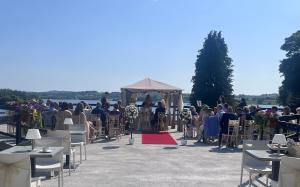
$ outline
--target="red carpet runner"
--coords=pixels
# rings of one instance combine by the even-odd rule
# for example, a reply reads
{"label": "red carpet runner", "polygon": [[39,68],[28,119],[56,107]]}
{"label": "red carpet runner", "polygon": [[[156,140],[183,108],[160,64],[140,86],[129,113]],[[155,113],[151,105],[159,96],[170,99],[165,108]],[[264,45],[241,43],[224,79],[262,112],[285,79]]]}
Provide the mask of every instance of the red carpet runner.
{"label": "red carpet runner", "polygon": [[144,133],[143,131],[142,136],[142,144],[162,144],[177,145],[177,143],[168,132],[163,132],[151,134],[152,133]]}

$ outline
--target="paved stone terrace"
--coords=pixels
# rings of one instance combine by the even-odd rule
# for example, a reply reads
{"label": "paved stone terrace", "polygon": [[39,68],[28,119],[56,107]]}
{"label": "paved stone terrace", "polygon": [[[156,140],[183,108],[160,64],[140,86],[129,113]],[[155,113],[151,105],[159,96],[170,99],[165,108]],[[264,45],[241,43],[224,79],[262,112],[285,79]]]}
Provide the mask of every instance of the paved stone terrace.
{"label": "paved stone terrace", "polygon": [[[240,149],[233,150],[225,149],[220,149],[214,144],[207,144],[198,143],[194,140],[189,140],[187,146],[153,145],[145,145],[141,144],[141,134],[134,134],[135,140],[135,145],[128,145],[128,140],[129,136],[123,136],[121,140],[108,142],[102,141],[87,145],[88,158],[69,176],[67,170],[64,171],[64,187],[94,187],[99,186],[104,187],[108,186],[117,187],[150,187],[157,186],[162,187],[166,186],[171,187],[179,187],[200,186],[207,187],[226,186],[231,187],[239,185],[239,181],[241,161],[242,154]],[[43,181],[42,186],[57,186],[57,179]],[[172,136],[180,143],[181,133],[171,132]],[[244,181],[248,180],[248,175],[245,171]]]}

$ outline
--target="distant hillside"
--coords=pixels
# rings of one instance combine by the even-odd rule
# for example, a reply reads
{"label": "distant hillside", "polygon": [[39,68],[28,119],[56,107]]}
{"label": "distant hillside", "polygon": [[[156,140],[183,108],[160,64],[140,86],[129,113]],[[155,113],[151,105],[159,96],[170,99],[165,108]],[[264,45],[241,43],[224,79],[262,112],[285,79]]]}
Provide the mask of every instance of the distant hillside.
{"label": "distant hillside", "polygon": [[[91,91],[81,91],[77,92],[69,91],[59,91],[53,90],[55,91],[41,92],[29,92],[19,91],[7,89],[0,89],[0,104],[10,101],[22,101],[32,99],[64,99],[87,100],[100,100],[104,93],[105,92]],[[241,98],[245,98],[248,105],[278,105],[277,99],[279,94],[273,94],[251,95],[247,95],[241,94],[235,96],[236,103],[240,102]],[[117,100],[121,100],[121,92],[111,92],[109,95],[109,99],[117,101]],[[154,103],[162,99],[163,95],[155,92],[150,94]],[[185,103],[189,103],[190,94],[184,92],[183,99]],[[136,95],[138,96],[138,101],[143,101],[146,96],[146,93]]]}
{"label": "distant hillside", "polygon": [[30,92],[19,91],[15,90],[7,89],[0,89],[0,104],[2,105],[6,103],[6,102],[15,101],[23,101],[33,99],[37,99],[39,98],[37,94]]}
{"label": "distant hillside", "polygon": [[240,98],[245,98],[248,105],[278,105],[278,99],[279,95],[275,93],[274,94],[270,94],[254,95],[243,95],[245,94],[236,95],[235,98],[237,101],[238,102],[242,99]]}

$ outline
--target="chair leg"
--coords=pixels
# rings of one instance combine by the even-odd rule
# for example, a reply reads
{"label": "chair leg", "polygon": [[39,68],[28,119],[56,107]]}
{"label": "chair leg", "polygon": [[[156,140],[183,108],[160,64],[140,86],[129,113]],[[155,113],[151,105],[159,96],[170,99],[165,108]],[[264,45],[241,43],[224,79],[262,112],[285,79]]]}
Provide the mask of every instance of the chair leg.
{"label": "chair leg", "polygon": [[63,166],[61,169],[61,177],[62,187],[63,187],[64,184],[63,179],[64,178],[63,173]]}
{"label": "chair leg", "polygon": [[84,148],[85,156],[85,160],[87,160],[87,155],[86,148],[86,144],[84,144]]}
{"label": "chair leg", "polygon": [[80,165],[82,162],[82,143],[80,146]]}
{"label": "chair leg", "polygon": [[69,159],[69,167],[68,165],[69,169],[69,176],[71,176],[71,161]]}
{"label": "chair leg", "polygon": [[268,173],[266,176],[266,187],[268,187]]}
{"label": "chair leg", "polygon": [[243,166],[241,169],[240,183],[240,187],[242,186],[242,182],[243,174]]}
{"label": "chair leg", "polygon": [[73,153],[73,168],[75,172],[75,150]]}
{"label": "chair leg", "polygon": [[61,187],[61,172],[59,170],[58,177],[58,187]]}
{"label": "chair leg", "polygon": [[251,179],[252,176],[250,171],[249,173],[249,187],[253,186],[252,185],[252,177]]}

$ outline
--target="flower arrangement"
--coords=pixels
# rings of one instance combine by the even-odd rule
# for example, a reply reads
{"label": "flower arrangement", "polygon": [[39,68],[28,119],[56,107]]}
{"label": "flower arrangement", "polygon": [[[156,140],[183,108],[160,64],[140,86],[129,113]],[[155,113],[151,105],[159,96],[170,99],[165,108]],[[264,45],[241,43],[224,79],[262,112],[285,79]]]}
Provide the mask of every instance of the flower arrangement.
{"label": "flower arrangement", "polygon": [[266,112],[262,110],[260,111],[258,111],[255,116],[254,119],[255,123],[259,125],[261,128],[265,128],[267,125],[268,121],[268,117]]}
{"label": "flower arrangement", "polygon": [[137,107],[133,104],[131,104],[125,107],[125,117],[131,121],[131,122],[138,117],[138,111]]}
{"label": "flower arrangement", "polygon": [[35,101],[28,101],[30,102],[19,103],[15,104],[15,111],[20,114],[20,119],[24,126],[28,126],[29,128],[33,128],[38,127],[36,128],[41,128],[43,127],[42,122],[42,112],[45,108],[44,106]]}
{"label": "flower arrangement", "polygon": [[186,108],[184,108],[182,112],[180,114],[180,118],[185,121],[186,121],[190,120],[192,116],[191,113],[190,109]]}

